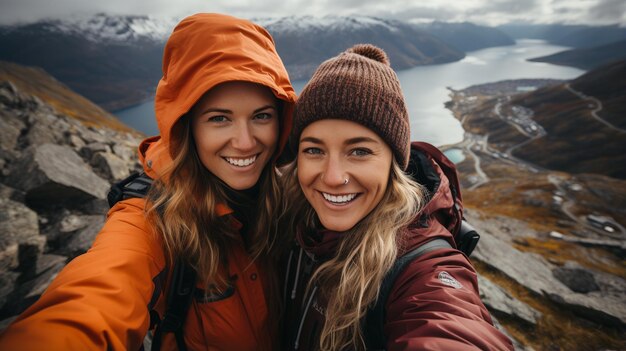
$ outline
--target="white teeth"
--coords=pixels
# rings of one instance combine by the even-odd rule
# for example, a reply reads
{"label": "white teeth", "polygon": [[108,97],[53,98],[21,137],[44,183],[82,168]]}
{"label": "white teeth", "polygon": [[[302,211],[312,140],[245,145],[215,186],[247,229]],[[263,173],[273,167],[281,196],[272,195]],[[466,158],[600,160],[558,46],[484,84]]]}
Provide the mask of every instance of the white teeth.
{"label": "white teeth", "polygon": [[255,161],[257,157],[256,155],[247,159],[239,158],[225,157],[224,159],[229,163],[236,166],[241,167],[245,167],[255,162]]}
{"label": "white teeth", "polygon": [[356,193],[352,194],[337,196],[326,193],[322,193],[323,196],[327,201],[340,204],[342,203],[346,203],[352,201],[357,195]]}

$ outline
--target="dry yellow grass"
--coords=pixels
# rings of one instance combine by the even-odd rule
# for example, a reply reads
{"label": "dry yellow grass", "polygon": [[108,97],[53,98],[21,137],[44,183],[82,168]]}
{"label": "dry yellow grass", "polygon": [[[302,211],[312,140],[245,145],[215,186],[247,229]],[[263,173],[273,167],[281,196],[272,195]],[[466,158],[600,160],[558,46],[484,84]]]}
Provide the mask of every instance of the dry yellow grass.
{"label": "dry yellow grass", "polygon": [[7,62],[0,61],[0,81],[8,81],[15,85],[20,92],[35,96],[53,107],[58,113],[63,114],[81,121],[85,126],[102,127],[107,127],[118,131],[129,132],[140,135],[140,133],[119,121],[117,118],[82,96],[76,93],[41,69],[36,67],[28,67]]}
{"label": "dry yellow grass", "polygon": [[514,246],[520,251],[533,252],[539,254],[550,261],[563,265],[567,261],[574,261],[586,267],[591,269],[608,273],[621,277],[626,277],[626,262],[611,252],[598,248],[587,248],[571,243],[558,240],[531,238],[525,238],[518,241]]}

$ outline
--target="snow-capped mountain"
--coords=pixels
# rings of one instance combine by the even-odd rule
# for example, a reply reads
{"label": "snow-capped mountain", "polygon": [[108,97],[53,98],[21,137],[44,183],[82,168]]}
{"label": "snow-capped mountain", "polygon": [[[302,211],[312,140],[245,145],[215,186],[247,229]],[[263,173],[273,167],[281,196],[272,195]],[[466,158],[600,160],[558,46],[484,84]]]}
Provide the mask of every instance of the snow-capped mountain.
{"label": "snow-capped mountain", "polygon": [[298,17],[264,18],[252,19],[254,22],[259,24],[271,31],[283,33],[294,32],[309,32],[320,29],[346,31],[353,30],[365,29],[377,26],[385,27],[390,31],[397,31],[398,29],[388,21],[378,18],[362,16],[326,16],[322,17],[306,16],[298,16]]}
{"label": "snow-capped mountain", "polygon": [[[179,19],[148,16],[125,16],[99,14],[92,16],[75,16],[62,20],[45,20],[33,23],[10,26],[0,26],[0,59],[43,68],[71,88],[107,109],[114,110],[140,102],[151,95],[161,75],[161,62],[164,43]],[[302,16],[253,20],[268,29],[273,36],[279,53],[293,80],[308,78],[320,63],[357,43],[371,43],[385,49],[394,68],[398,70],[420,65],[449,62],[461,59],[465,54],[429,33],[405,22],[362,16],[351,17],[329,16],[323,17]]]}
{"label": "snow-capped mountain", "polygon": [[425,31],[418,29],[414,26],[404,22],[373,17],[355,16],[329,16],[321,17],[304,16],[273,19],[257,19],[256,22],[266,27],[273,36],[278,50],[293,80],[308,78],[319,64],[330,57],[334,56],[355,44],[362,43],[369,43],[379,46],[387,52],[393,68],[398,70],[420,65],[442,63],[459,60],[464,57],[464,53],[456,49]]}
{"label": "snow-capped mountain", "polygon": [[130,42],[145,39],[161,42],[165,41],[179,20],[175,18],[147,16],[135,16],[131,15],[121,16],[113,16],[100,13],[92,16],[80,15],[73,15],[64,20],[54,19],[43,20],[32,24],[17,26],[5,27],[4,30],[14,30],[33,29],[33,26],[38,26],[41,30],[64,35],[68,35],[80,37],[87,39],[93,42]]}

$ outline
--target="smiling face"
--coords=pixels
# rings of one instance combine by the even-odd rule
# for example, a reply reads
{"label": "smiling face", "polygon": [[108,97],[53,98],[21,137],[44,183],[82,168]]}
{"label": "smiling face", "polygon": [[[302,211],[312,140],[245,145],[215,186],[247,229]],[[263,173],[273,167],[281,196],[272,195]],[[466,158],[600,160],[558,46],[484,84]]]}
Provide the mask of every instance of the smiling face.
{"label": "smiling face", "polygon": [[275,151],[278,139],[279,127],[276,99],[268,88],[248,82],[228,82],[216,86],[199,99],[191,110],[192,132],[199,157],[202,163],[209,171],[235,190],[249,189],[256,184],[265,166]]}
{"label": "smiling face", "polygon": [[309,125],[302,132],[299,143],[297,163],[297,174],[300,185],[307,199],[315,210],[322,224],[326,229],[342,232],[350,229],[371,212],[381,200],[386,190],[389,178],[392,160],[392,152],[388,145],[373,131],[359,124],[350,121],[333,119],[323,119]]}

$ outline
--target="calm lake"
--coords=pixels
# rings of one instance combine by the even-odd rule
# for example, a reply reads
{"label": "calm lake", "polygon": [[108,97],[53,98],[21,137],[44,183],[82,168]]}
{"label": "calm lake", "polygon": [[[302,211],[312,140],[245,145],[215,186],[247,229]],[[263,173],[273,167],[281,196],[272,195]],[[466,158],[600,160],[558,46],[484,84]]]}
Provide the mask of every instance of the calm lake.
{"label": "calm lake", "polygon": [[[579,69],[542,63],[525,61],[527,59],[547,55],[568,49],[567,47],[551,45],[541,40],[524,39],[511,46],[498,47],[469,52],[463,60],[448,64],[421,66],[397,72],[404,92],[411,120],[411,132],[412,140],[426,141],[438,146],[460,142],[463,136],[461,125],[443,105],[449,99],[447,87],[461,89],[473,85],[511,79],[539,78],[558,79],[574,79],[585,72]],[[149,135],[158,135],[154,114],[154,100],[136,106],[115,112],[119,119],[128,125]],[[293,81],[294,90],[299,93],[307,81]]]}

